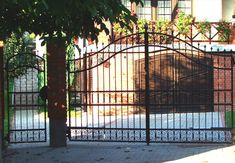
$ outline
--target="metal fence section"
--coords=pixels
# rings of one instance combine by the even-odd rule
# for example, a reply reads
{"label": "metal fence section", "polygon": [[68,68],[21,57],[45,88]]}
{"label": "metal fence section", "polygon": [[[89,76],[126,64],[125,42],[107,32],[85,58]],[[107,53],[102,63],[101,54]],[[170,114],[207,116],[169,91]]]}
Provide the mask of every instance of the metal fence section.
{"label": "metal fence section", "polygon": [[195,46],[179,38],[164,34],[152,32],[148,32],[147,29],[142,33],[137,33],[122,37],[120,37],[110,44],[97,51],[86,53],[78,58],[73,60],[68,60],[68,85],[69,104],[68,133],[70,141],[109,141],[132,142],[175,142],[220,143],[231,142],[231,130],[234,126],[233,113],[233,61],[232,52],[219,52],[215,49],[209,48],[203,45],[198,44]]}
{"label": "metal fence section", "polygon": [[41,57],[34,54],[28,53],[23,53],[12,56],[8,59],[6,65],[7,89],[7,101],[6,110],[8,117],[6,117],[8,120],[8,139],[9,143],[17,143],[42,142],[46,141],[47,137],[46,124],[46,115],[47,109],[46,102],[39,96],[44,94],[39,92],[41,88],[46,85],[45,66],[45,60]]}

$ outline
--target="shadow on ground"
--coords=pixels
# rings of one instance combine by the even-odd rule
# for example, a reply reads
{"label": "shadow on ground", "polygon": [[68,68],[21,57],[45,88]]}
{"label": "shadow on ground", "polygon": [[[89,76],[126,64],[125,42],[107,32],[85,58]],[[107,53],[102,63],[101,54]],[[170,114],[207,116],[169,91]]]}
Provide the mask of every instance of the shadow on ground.
{"label": "shadow on ground", "polygon": [[80,143],[69,142],[67,147],[57,148],[52,148],[47,146],[49,145],[45,143],[37,144],[23,144],[11,145],[4,153],[4,163],[44,163],[52,163],[56,162],[61,163],[127,163],[146,163],[171,162],[224,162],[228,163],[230,162],[234,162],[235,158],[235,145],[227,145],[195,144],[152,144],[148,146],[143,143],[121,143],[101,142],[103,143],[79,142]]}

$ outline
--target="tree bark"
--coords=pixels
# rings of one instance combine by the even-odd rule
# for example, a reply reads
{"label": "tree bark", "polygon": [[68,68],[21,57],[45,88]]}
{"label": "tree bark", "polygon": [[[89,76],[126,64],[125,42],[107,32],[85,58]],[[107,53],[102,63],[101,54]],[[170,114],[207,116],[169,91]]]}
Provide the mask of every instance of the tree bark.
{"label": "tree bark", "polygon": [[0,104],[0,162],[3,162],[2,157],[3,141],[3,129],[4,115],[3,117],[4,111],[4,72],[3,55],[3,45],[4,44],[0,43],[0,72],[1,70],[0,75],[0,100],[1,98],[0,102],[1,106]]}
{"label": "tree bark", "polygon": [[48,123],[50,123],[49,128],[50,126],[50,146],[53,147],[62,147],[67,145],[66,140],[66,133],[67,129],[66,122],[66,71],[66,61],[65,44],[63,43],[49,42],[48,47],[48,55],[47,59],[48,69],[48,114],[50,122]]}

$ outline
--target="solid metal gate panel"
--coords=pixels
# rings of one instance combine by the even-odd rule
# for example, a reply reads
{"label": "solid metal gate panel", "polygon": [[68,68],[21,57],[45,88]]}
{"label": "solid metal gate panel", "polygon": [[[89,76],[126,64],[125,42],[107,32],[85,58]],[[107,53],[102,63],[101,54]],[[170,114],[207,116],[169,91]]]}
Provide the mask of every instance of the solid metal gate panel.
{"label": "solid metal gate panel", "polygon": [[[206,112],[213,111],[213,79],[212,81],[213,73],[213,68],[207,69],[199,64],[191,63],[191,60],[179,56],[179,54],[171,50],[163,50],[160,52],[154,52],[153,56],[150,57],[149,66],[149,78],[150,92],[151,92],[149,97],[151,105],[150,108],[150,113],[169,113],[174,112],[178,113],[183,112],[200,112],[204,111]],[[143,66],[139,70],[136,65],[136,73],[139,73],[143,76],[140,78],[144,78],[145,74],[144,69],[143,70],[145,60],[137,60],[135,64],[139,64]],[[141,86],[136,79],[135,83],[138,89],[145,89],[145,81],[142,82]],[[181,104],[188,104],[192,103],[187,109]],[[199,62],[203,63],[202,58]],[[212,66],[211,61],[208,65]]]}
{"label": "solid metal gate panel", "polygon": [[[133,142],[177,142],[218,143],[231,142],[231,130],[233,127],[233,58],[230,52],[220,52],[206,51],[206,47],[194,46],[178,38],[163,34],[145,31],[144,33],[137,33],[125,37],[121,37],[110,44],[101,48],[101,50],[94,50],[77,59],[68,61],[69,106],[68,132],[70,141],[110,141]],[[158,40],[162,37],[167,40],[168,45]]]}
{"label": "solid metal gate panel", "polygon": [[40,89],[46,85],[45,66],[45,60],[41,57],[34,54],[28,53],[21,53],[10,57],[7,61],[6,65],[7,87],[7,104],[6,108],[8,125],[8,139],[9,143],[20,143],[41,142],[45,142],[47,139],[46,118],[47,110],[46,102],[40,98]]}

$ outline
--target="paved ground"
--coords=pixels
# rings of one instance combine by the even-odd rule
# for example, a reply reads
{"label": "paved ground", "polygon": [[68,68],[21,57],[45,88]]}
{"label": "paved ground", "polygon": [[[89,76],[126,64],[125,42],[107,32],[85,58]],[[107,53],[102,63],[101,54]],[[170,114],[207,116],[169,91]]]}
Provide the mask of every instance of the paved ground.
{"label": "paved ground", "polygon": [[52,148],[48,147],[48,144],[31,144],[11,145],[4,155],[4,163],[152,163],[165,162],[208,163],[222,163],[220,162],[229,163],[235,163],[235,145],[218,145],[190,144],[152,144],[149,146],[143,143],[97,143],[81,142],[77,143],[73,142],[69,142],[67,147],[61,148]]}

